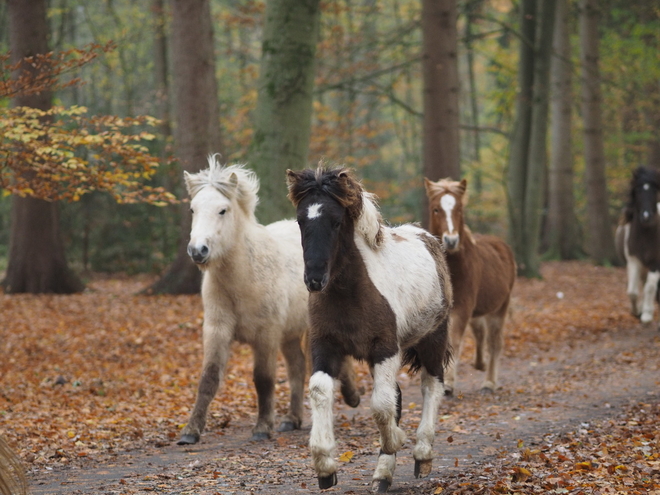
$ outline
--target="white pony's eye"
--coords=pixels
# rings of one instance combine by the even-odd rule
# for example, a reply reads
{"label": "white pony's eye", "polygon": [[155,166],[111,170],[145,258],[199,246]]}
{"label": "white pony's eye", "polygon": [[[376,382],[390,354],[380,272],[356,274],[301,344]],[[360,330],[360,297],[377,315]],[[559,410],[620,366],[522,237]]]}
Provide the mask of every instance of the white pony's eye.
{"label": "white pony's eye", "polygon": [[193,215],[194,213],[194,212],[193,208],[190,208],[190,211]]}
{"label": "white pony's eye", "polygon": [[220,214],[221,216],[225,214],[227,210],[228,209],[223,209],[219,212],[219,216]]}

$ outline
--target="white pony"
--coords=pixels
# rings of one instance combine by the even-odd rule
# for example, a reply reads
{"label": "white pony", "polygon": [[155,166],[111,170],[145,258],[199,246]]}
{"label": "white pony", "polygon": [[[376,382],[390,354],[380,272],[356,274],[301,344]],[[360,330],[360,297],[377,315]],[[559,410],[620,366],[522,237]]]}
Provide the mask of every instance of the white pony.
{"label": "white pony", "polygon": [[[196,443],[205,427],[207,410],[217,391],[225,369],[232,341],[236,340],[251,345],[254,355],[254,381],[258,398],[258,420],[253,429],[252,439],[270,438],[274,423],[274,390],[277,354],[280,348],[286,361],[291,391],[289,411],[280,424],[278,431],[288,431],[300,428],[303,416],[303,398],[306,363],[300,342],[308,327],[308,295],[303,279],[304,268],[299,228],[295,221],[286,220],[263,226],[257,222],[254,212],[258,199],[259,182],[255,174],[241,165],[221,166],[215,156],[209,156],[209,168],[196,174],[184,173],[187,189],[191,198],[192,226],[188,254],[203,272],[202,295],[204,310],[203,337],[203,366],[196,401],[189,421],[182,431],[179,445]],[[353,384],[352,363],[346,361],[342,375],[343,391],[347,405],[358,406],[360,398]]]}

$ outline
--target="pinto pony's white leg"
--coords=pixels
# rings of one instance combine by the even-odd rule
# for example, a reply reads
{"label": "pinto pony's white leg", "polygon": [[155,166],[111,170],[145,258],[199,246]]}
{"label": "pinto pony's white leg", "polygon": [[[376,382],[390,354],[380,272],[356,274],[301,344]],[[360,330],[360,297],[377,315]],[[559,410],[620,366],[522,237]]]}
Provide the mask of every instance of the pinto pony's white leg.
{"label": "pinto pony's white leg", "polygon": [[319,485],[321,489],[329,488],[337,483],[336,475],[337,465],[335,458],[335,441],[333,429],[333,417],[334,379],[328,374],[318,370],[311,377],[309,381],[309,394],[312,412],[312,425],[309,443],[312,456],[313,465],[319,480]]}
{"label": "pinto pony's white leg", "polygon": [[660,272],[657,271],[647,273],[646,281],[644,287],[644,293],[641,319],[642,323],[647,324],[653,320],[654,310],[654,305],[658,282],[660,279]]}
{"label": "pinto pony's white leg", "polygon": [[423,367],[421,377],[421,382],[423,400],[422,415],[417,431],[417,439],[416,444],[413,450],[413,456],[415,460],[415,477],[425,477],[429,475],[432,469],[433,447],[436,421],[438,410],[444,391],[442,382],[436,377],[431,375]]}
{"label": "pinto pony's white leg", "polygon": [[630,257],[626,256],[627,286],[627,292],[631,305],[631,310],[634,315],[639,317],[642,313],[642,309],[639,304],[640,287],[643,269],[641,262],[635,257]]}
{"label": "pinto pony's white leg", "polygon": [[372,479],[374,490],[381,492],[387,490],[391,483],[394,472],[396,453],[406,441],[406,436],[404,432],[398,425],[400,414],[400,392],[396,380],[396,376],[401,366],[401,355],[398,353],[373,366],[374,384],[371,403],[372,414],[380,433],[381,451],[378,464]]}

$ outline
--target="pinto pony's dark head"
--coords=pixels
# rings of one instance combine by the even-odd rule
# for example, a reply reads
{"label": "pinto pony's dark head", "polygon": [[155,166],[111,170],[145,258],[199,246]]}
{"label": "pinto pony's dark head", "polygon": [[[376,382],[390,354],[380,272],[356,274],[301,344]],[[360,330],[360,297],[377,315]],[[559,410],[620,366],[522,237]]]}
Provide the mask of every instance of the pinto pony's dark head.
{"label": "pinto pony's dark head", "polygon": [[315,171],[307,169],[299,172],[287,170],[288,196],[297,211],[297,220],[300,227],[305,267],[304,279],[309,292],[317,292],[323,290],[329,282],[331,270],[339,248],[341,236],[353,236],[355,222],[361,215],[363,204],[363,189],[349,168],[327,169],[321,166]]}
{"label": "pinto pony's dark head", "polygon": [[646,167],[640,166],[633,172],[629,200],[626,206],[624,215],[627,222],[637,221],[644,225],[648,225],[655,224],[658,218],[658,193],[660,190],[660,174],[657,170]]}

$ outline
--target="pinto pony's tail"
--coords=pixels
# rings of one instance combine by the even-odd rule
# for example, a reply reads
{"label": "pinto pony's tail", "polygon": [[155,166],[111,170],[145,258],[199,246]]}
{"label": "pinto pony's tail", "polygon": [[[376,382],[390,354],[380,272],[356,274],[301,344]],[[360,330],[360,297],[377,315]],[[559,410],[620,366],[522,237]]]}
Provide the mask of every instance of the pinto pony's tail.
{"label": "pinto pony's tail", "polygon": [[10,448],[2,437],[0,437],[0,495],[25,495],[28,493],[27,484],[23,468],[20,461],[14,452]]}

